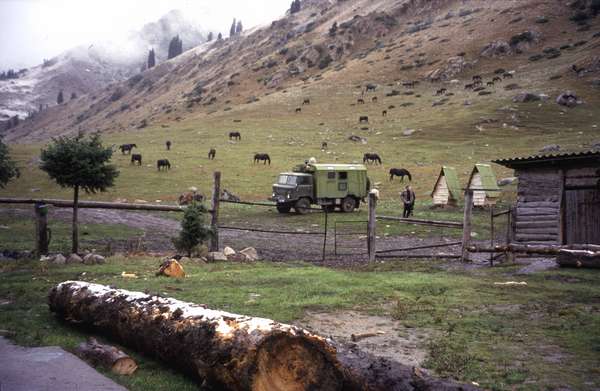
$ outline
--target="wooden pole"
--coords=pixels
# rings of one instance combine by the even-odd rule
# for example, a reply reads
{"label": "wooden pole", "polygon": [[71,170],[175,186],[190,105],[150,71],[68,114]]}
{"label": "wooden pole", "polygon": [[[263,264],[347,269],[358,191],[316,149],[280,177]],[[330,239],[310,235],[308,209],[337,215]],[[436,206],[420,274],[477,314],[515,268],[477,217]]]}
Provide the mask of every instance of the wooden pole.
{"label": "wooden pole", "polygon": [[322,255],[322,259],[323,263],[325,261],[326,247],[327,240],[328,222],[328,214],[327,207],[325,207],[324,210],[324,231],[323,244]]}
{"label": "wooden pole", "polygon": [[[490,247],[494,247],[494,233],[495,235],[494,228],[494,208],[493,204],[490,208]],[[490,266],[493,267],[493,263],[494,257],[493,259],[493,254],[490,254]]]}
{"label": "wooden pole", "polygon": [[375,193],[368,193],[368,202],[369,210],[367,231],[368,229],[368,252],[369,262],[375,261],[376,249],[375,245],[376,237],[376,204],[377,202]]}
{"label": "wooden pole", "polygon": [[219,171],[215,171],[213,176],[214,180],[213,187],[211,209],[211,228],[213,231],[213,233],[210,245],[210,251],[218,251],[219,249],[218,219],[220,198],[220,188],[221,174]]}
{"label": "wooden pole", "polygon": [[74,191],[73,211],[72,220],[72,249],[71,253],[76,254],[78,253],[79,244],[78,227],[78,206],[79,190],[79,186],[75,186]]}
{"label": "wooden pole", "polygon": [[467,248],[470,244],[471,232],[471,225],[473,202],[473,189],[465,189],[464,207],[463,226],[462,249],[462,262],[470,262],[469,255]]}
{"label": "wooden pole", "polygon": [[34,206],[34,210],[36,221],[36,252],[37,256],[46,255],[48,254],[49,240],[48,236],[47,217],[48,206],[42,203],[35,203]]}

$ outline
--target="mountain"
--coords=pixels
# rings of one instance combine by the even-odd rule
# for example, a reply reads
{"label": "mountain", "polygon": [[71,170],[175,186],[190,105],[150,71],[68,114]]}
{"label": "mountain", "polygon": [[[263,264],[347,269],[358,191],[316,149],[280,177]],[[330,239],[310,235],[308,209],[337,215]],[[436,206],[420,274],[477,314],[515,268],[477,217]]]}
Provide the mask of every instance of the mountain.
{"label": "mountain", "polygon": [[[569,3],[532,0],[517,2],[485,2],[470,0],[342,0],[303,0],[301,12],[290,13],[268,25],[229,39],[202,44],[169,61],[69,103],[53,107],[7,133],[8,140],[43,140],[53,135],[81,131],[119,131],[161,126],[183,121],[230,121],[238,116],[267,111],[277,120],[286,121],[302,96],[325,95],[330,103],[345,95],[352,97],[350,102],[356,102],[356,95],[368,84],[374,84],[381,95],[409,100],[401,103],[403,112],[419,116],[423,121],[435,118],[427,114],[437,107],[453,107],[453,116],[475,120],[474,113],[483,118],[508,105],[516,93],[528,90],[555,97],[564,90],[572,89],[583,95],[584,102],[597,95],[600,60],[598,54],[600,28],[594,1],[577,0]],[[475,92],[463,88],[475,74],[485,75],[483,89]],[[333,121],[335,126],[357,128],[353,121],[337,119],[335,108],[322,116]],[[492,77],[513,78],[493,87]],[[415,89],[406,88],[406,81],[417,81]],[[282,111],[272,112],[276,103]],[[400,109],[392,104],[388,111]]]}
{"label": "mountain", "polygon": [[155,48],[158,62],[165,60],[167,56],[168,42],[178,34],[183,41],[184,51],[205,41],[206,34],[199,26],[188,20],[180,11],[172,10],[155,22],[146,24],[140,31],[132,32],[120,42],[99,42],[73,48],[37,66],[22,70],[19,77],[0,81],[0,122],[17,115],[23,120],[30,113],[55,105],[59,91],[63,90],[64,98],[67,102],[73,93],[78,96],[92,93],[110,84],[122,81],[137,73],[146,61],[149,48]]}

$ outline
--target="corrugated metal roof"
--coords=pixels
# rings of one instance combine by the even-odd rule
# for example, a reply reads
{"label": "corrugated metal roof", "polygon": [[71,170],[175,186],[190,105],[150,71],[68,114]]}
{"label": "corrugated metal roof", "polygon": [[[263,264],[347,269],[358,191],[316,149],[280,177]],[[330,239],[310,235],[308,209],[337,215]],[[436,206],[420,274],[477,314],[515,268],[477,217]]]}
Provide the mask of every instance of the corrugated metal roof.
{"label": "corrugated metal roof", "polygon": [[[500,194],[500,190],[497,184],[496,177],[490,165],[488,164],[483,164],[477,163],[474,167],[470,176],[469,181],[467,187],[471,189],[471,182],[475,173],[478,172],[480,175],[482,183],[482,187],[486,193],[488,197],[498,197]],[[478,188],[472,188],[476,190]]]}
{"label": "corrugated metal roof", "polygon": [[518,165],[527,165],[539,163],[540,164],[551,162],[586,160],[591,159],[600,159],[600,149],[591,150],[572,152],[553,153],[545,154],[539,154],[523,157],[517,157],[493,160],[494,163],[502,165],[511,168]]}

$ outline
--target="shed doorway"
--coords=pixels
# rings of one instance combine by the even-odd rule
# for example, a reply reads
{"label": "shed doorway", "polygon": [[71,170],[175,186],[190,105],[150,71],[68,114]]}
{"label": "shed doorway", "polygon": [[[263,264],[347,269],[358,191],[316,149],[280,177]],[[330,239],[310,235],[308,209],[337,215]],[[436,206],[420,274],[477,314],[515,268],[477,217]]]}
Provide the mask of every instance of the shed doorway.
{"label": "shed doorway", "polygon": [[565,189],[565,208],[564,212],[565,230],[565,244],[593,244],[600,245],[600,188],[593,188]]}

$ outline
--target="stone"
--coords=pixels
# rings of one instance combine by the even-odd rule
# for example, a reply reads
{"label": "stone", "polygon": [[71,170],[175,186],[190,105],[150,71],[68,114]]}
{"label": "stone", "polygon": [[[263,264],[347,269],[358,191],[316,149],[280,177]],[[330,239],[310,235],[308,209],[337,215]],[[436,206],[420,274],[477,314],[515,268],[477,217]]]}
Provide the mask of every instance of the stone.
{"label": "stone", "polygon": [[497,185],[500,186],[506,186],[514,183],[518,180],[517,179],[516,177],[506,177],[508,178],[503,178],[497,181]]}
{"label": "stone", "polygon": [[204,257],[193,257],[195,258],[191,258],[190,261],[199,264],[205,264],[207,261],[208,260]]}
{"label": "stone", "polygon": [[240,253],[245,255],[248,259],[250,261],[256,261],[259,259],[258,256],[257,250],[253,247],[247,247],[240,251]]}
{"label": "stone", "polygon": [[245,255],[241,253],[235,253],[228,256],[227,255],[227,259],[228,261],[237,262],[244,262],[248,260],[246,256],[247,255]]}
{"label": "stone", "polygon": [[105,257],[102,256],[98,254],[94,254],[93,259],[95,264],[102,264],[106,263]]}
{"label": "stone", "polygon": [[67,257],[66,262],[68,264],[79,263],[83,263],[83,259],[78,255],[74,253],[70,255]]}
{"label": "stone", "polygon": [[59,253],[60,254],[55,255],[52,260],[52,263],[57,264],[64,264],[66,263],[66,259],[63,255]]}
{"label": "stone", "polygon": [[410,136],[416,132],[416,130],[412,129],[406,129],[402,132],[403,136]]}
{"label": "stone", "polygon": [[83,258],[83,263],[89,265],[96,263],[93,257],[95,255],[91,253],[87,253]]}
{"label": "stone", "polygon": [[555,152],[559,152],[561,148],[560,145],[556,144],[550,144],[552,145],[547,145],[543,147],[538,151],[542,153]]}
{"label": "stone", "polygon": [[577,106],[577,105],[582,103],[574,92],[570,91],[565,91],[558,96],[556,100],[557,104],[571,108]]}
{"label": "stone", "polygon": [[512,101],[516,103],[521,103],[537,101],[541,100],[540,96],[536,94],[528,92],[522,92],[513,97]]}
{"label": "stone", "polygon": [[185,278],[185,272],[181,264],[175,259],[170,259],[170,260],[163,262],[160,267],[156,275],[164,275],[169,277],[180,278]]}
{"label": "stone", "polygon": [[212,262],[223,261],[227,261],[227,258],[223,252],[217,252],[209,252],[207,258],[208,260]]}
{"label": "stone", "polygon": [[227,257],[231,255],[232,255],[236,254],[235,250],[234,250],[230,247],[226,246],[223,250],[223,254]]}
{"label": "stone", "polygon": [[179,260],[180,263],[184,263],[189,262],[191,261],[189,257],[181,257]]}
{"label": "stone", "polygon": [[480,54],[484,57],[489,57],[489,58],[505,56],[512,55],[513,53],[513,49],[509,43],[503,40],[499,40],[488,43],[483,49]]}

